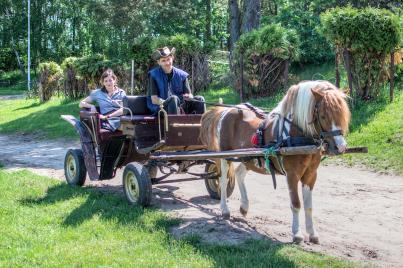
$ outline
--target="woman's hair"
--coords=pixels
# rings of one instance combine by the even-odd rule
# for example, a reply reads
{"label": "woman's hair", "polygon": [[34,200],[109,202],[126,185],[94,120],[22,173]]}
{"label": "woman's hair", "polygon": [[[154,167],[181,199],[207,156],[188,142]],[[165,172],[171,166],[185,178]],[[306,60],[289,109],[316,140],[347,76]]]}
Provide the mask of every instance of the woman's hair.
{"label": "woman's hair", "polygon": [[117,77],[114,73],[112,69],[109,68],[105,70],[102,74],[100,79],[100,83],[102,86],[101,90],[105,92],[106,92],[106,89],[104,85],[103,87],[103,83],[104,79],[110,76],[117,82]]}

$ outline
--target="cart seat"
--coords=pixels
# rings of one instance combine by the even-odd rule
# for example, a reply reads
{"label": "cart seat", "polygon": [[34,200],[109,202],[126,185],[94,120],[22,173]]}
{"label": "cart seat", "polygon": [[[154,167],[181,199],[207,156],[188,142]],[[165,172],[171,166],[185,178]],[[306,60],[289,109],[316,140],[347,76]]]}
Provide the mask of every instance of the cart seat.
{"label": "cart seat", "polygon": [[[150,110],[148,109],[147,104],[147,96],[125,96],[123,99],[123,106],[126,108],[130,109],[133,115],[150,115],[152,114]],[[126,109],[124,109],[124,114],[126,115],[130,115],[130,112]]]}

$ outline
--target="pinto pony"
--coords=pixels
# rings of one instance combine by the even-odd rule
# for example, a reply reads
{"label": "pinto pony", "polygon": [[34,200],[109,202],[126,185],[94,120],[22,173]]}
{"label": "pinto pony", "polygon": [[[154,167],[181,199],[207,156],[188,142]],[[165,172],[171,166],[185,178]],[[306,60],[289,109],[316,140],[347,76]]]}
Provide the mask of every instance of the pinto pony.
{"label": "pinto pony", "polygon": [[[341,153],[345,151],[347,145],[343,135],[347,134],[350,117],[350,112],[346,100],[346,95],[332,84],[326,81],[305,81],[290,87],[287,93],[277,107],[264,118],[254,111],[242,105],[231,108],[216,107],[203,115],[201,122],[201,128],[200,139],[209,150],[218,151],[256,147],[256,133],[259,133],[260,146],[272,146],[279,147],[311,144],[321,145],[325,142],[328,146],[328,153]],[[299,213],[301,206],[298,191],[298,184],[301,180],[306,224],[306,230],[309,235],[309,240],[314,243],[319,243],[319,237],[314,227],[312,216],[312,193],[317,176],[317,170],[321,160],[322,151],[315,154],[303,155],[271,156],[270,159],[278,173],[284,174],[287,179],[291,204],[293,241],[297,243],[301,242],[303,238],[299,222]],[[264,174],[269,174],[259,159],[244,158],[240,164],[234,169],[230,160],[216,160],[220,174],[220,207],[224,218],[229,218],[230,214],[227,204],[227,174],[234,171],[237,180],[241,196],[240,212],[245,216],[248,212],[249,204],[247,193],[244,182],[245,175],[249,170]]]}

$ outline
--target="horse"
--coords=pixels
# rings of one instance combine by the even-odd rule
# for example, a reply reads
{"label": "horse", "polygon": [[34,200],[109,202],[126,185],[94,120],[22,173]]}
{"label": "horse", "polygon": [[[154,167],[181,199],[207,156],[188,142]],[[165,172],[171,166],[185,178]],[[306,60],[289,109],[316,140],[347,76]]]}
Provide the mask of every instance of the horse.
{"label": "horse", "polygon": [[[274,110],[264,116],[255,109],[250,109],[250,105],[240,105],[230,108],[216,107],[203,114],[201,121],[200,141],[210,150],[215,151],[232,150],[256,147],[278,148],[284,146],[292,146],[314,144],[323,147],[327,144],[327,154],[339,154],[344,152],[348,146],[344,136],[348,131],[348,127],[351,115],[346,99],[347,95],[328,81],[318,80],[320,81],[303,81],[290,87],[283,98]],[[317,153],[306,155],[269,156],[270,161],[277,172],[286,176],[289,191],[292,216],[292,228],[293,242],[298,243],[304,240],[299,221],[299,214],[301,207],[298,191],[298,185],[301,181],[306,225],[306,230],[312,243],[319,243],[319,236],[314,226],[312,215],[312,194],[317,176],[317,170],[324,152],[320,149]],[[220,205],[222,216],[227,219],[231,216],[227,204],[227,174],[234,173],[237,181],[241,196],[240,213],[246,217],[249,207],[249,202],[244,180],[248,171],[253,171],[263,174],[270,174],[265,166],[261,166],[262,159],[251,158],[251,157],[240,158],[241,162],[235,169],[232,159],[215,160],[220,174],[219,183],[219,189],[221,196]],[[261,141],[256,145],[256,140]]]}

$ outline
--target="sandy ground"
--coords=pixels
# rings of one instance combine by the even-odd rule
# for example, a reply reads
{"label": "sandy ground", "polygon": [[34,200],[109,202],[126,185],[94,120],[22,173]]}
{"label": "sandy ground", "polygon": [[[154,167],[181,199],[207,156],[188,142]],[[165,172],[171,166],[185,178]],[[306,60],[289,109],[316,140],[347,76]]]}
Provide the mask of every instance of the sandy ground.
{"label": "sandy ground", "polygon": [[[314,218],[320,237],[320,246],[305,242],[300,245],[305,250],[319,252],[367,264],[383,267],[403,267],[403,218],[402,214],[403,186],[403,177],[380,174],[361,169],[330,165],[321,167],[314,193]],[[173,175],[162,183],[153,186],[153,204],[174,216],[183,219],[180,225],[172,229],[173,235],[177,237],[190,234],[199,234],[206,242],[221,243],[239,243],[251,238],[266,239],[286,243],[291,242],[291,215],[288,192],[285,178],[281,176],[277,177],[278,185],[277,191],[273,189],[271,178],[250,172],[245,179],[250,201],[250,209],[246,218],[239,213],[239,192],[237,188],[229,199],[229,206],[231,210],[231,218],[225,221],[220,217],[219,202],[211,199],[208,195],[203,181],[194,179],[186,174]],[[61,140],[39,141],[31,136],[12,136],[0,135],[0,160],[9,169],[26,168],[39,174],[64,180],[63,167],[64,156],[67,148],[79,148],[79,143]],[[100,182],[92,182],[87,179],[86,185],[94,186],[124,194],[120,189],[122,171],[119,172],[114,180]],[[203,167],[195,167],[190,171],[201,172]],[[300,219],[304,225],[303,212]]]}

